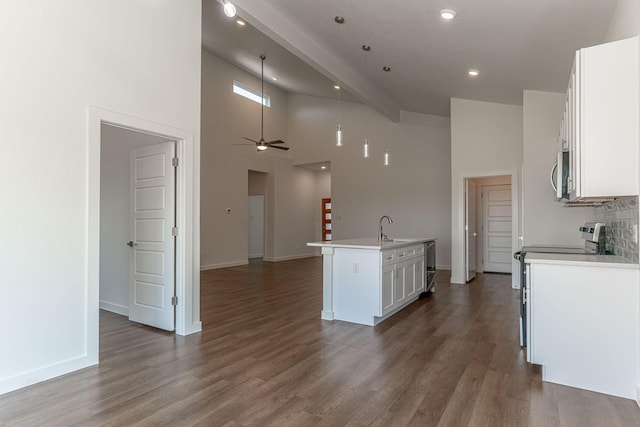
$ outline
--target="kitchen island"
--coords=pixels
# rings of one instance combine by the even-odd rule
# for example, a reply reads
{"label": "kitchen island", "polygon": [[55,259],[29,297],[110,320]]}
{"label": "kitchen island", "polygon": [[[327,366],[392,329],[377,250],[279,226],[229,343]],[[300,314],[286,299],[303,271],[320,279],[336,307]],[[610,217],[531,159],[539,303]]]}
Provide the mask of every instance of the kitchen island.
{"label": "kitchen island", "polygon": [[339,241],[306,243],[309,246],[321,248],[323,257],[323,309],[320,317],[325,320],[340,320],[373,326],[388,318],[417,299],[422,292],[432,289],[433,280],[427,280],[427,255],[425,251],[426,243],[431,242],[432,274],[435,273],[435,238],[405,238],[380,241],[376,238],[360,238]]}

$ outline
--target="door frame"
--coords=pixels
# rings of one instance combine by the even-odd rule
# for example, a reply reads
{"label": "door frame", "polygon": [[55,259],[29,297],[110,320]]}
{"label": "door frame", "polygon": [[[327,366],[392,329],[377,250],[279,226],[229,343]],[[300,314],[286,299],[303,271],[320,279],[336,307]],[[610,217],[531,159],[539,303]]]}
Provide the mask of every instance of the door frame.
{"label": "door frame", "polygon": [[100,164],[101,126],[105,124],[137,132],[155,135],[176,141],[176,153],[179,160],[176,185],[176,223],[179,231],[176,240],[176,294],[178,298],[176,309],[176,333],[181,336],[201,331],[200,313],[199,264],[199,179],[200,173],[199,160],[199,148],[195,144],[195,138],[192,132],[151,121],[119,113],[93,106],[88,106],[87,111],[88,170],[87,197],[88,201],[87,216],[87,275],[86,312],[86,355],[97,363],[99,351],[99,310],[100,218]]}
{"label": "door frame", "polygon": [[[465,247],[464,216],[465,194],[464,187],[467,179],[482,178],[487,178],[497,176],[510,176],[512,188],[512,252],[519,250],[520,210],[520,183],[518,170],[503,170],[501,171],[471,171],[459,173],[457,177],[454,176],[452,181],[452,221],[451,230],[452,234],[451,247],[451,265],[452,269],[450,282],[457,284],[465,284]],[[519,265],[516,260],[512,260],[512,288],[516,289],[519,288]]]}

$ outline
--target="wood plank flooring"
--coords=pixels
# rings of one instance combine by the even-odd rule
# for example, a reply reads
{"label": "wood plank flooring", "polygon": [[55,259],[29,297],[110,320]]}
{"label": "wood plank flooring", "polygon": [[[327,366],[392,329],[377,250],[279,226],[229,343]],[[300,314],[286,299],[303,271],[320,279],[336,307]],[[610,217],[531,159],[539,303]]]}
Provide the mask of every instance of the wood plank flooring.
{"label": "wood plank flooring", "polygon": [[107,312],[100,312],[100,365],[5,395],[0,396],[0,426],[442,426],[640,426],[640,409],[633,401],[542,382],[539,367],[528,365],[518,343],[518,293],[510,288],[510,275],[481,274],[471,285],[450,285],[448,272],[439,272],[437,293],[420,300],[376,327],[320,320],[322,261],[319,257],[278,263],[252,263],[247,266],[202,272],[201,297],[203,333],[182,337],[128,322],[126,318]]}

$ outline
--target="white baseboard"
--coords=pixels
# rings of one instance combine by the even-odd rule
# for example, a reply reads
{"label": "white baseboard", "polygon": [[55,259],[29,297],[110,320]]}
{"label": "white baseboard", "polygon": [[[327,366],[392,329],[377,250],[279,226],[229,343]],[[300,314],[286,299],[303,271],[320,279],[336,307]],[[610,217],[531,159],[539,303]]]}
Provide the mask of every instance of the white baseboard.
{"label": "white baseboard", "polygon": [[449,265],[436,265],[436,270],[445,270],[449,271],[451,270],[451,266]]}
{"label": "white baseboard", "polygon": [[84,368],[97,364],[98,360],[84,355],[72,359],[66,360],[56,364],[47,366],[6,378],[0,380],[0,395],[47,380]]}
{"label": "white baseboard", "polygon": [[129,310],[128,306],[125,306],[100,300],[99,303],[99,308],[103,310],[104,310],[128,317],[129,315]]}
{"label": "white baseboard", "polygon": [[218,263],[206,265],[201,265],[200,268],[201,271],[217,269],[223,268],[232,267],[243,265],[247,265],[248,264],[248,260],[242,260],[240,261],[235,261],[222,263]]}
{"label": "white baseboard", "polygon": [[278,257],[264,257],[263,260],[266,261],[271,262],[275,262],[291,260],[307,258],[314,257],[316,256],[315,251],[314,253],[310,253],[294,255]]}

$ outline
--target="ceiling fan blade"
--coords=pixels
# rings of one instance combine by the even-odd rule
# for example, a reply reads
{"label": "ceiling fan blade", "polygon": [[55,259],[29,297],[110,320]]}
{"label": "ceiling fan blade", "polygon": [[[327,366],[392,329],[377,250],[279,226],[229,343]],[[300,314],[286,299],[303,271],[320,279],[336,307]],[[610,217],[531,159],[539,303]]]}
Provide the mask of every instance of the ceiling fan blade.
{"label": "ceiling fan blade", "polygon": [[278,149],[283,150],[288,150],[291,148],[289,147],[283,147],[275,145],[269,145],[270,148]]}
{"label": "ceiling fan blade", "polygon": [[244,139],[254,142],[256,144],[260,143],[259,142],[259,141],[254,140],[250,138],[244,137],[243,137]]}
{"label": "ceiling fan blade", "polygon": [[275,144],[285,144],[285,142],[281,140],[273,140],[275,141],[271,141],[267,142],[268,145]]}

